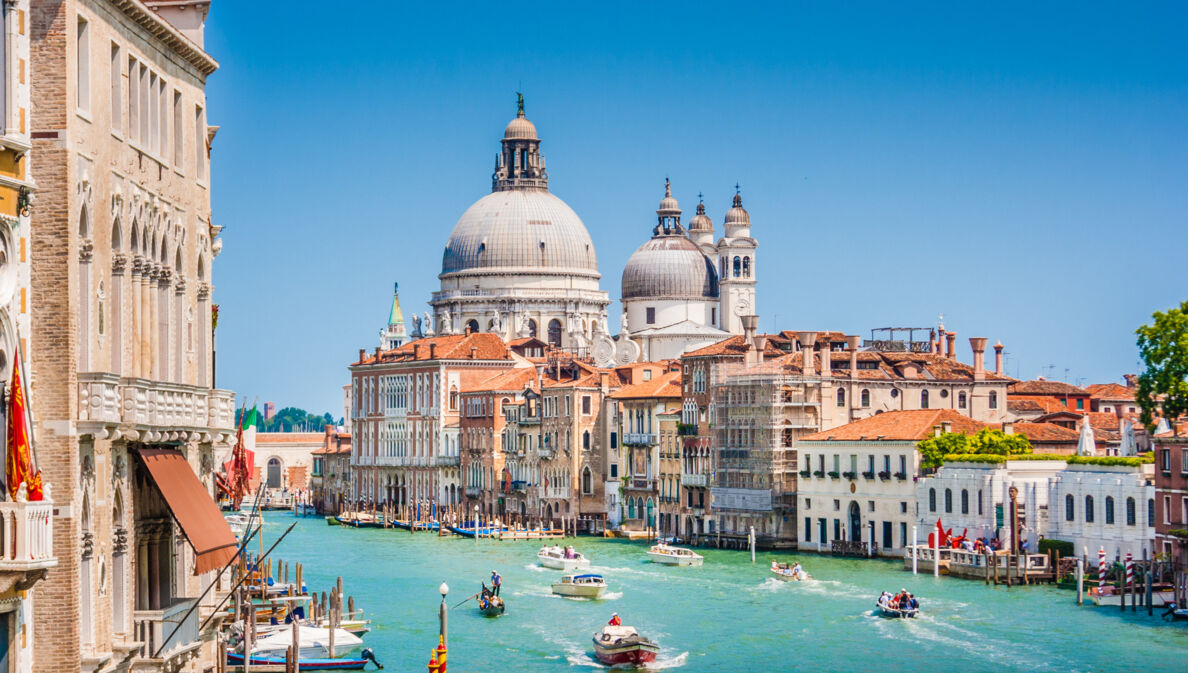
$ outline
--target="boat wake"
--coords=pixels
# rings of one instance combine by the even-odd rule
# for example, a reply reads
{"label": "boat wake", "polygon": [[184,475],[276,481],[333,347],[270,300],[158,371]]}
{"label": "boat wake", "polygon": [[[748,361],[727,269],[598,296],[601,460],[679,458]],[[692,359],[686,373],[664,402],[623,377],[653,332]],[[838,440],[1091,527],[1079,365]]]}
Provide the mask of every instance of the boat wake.
{"label": "boat wake", "polygon": [[538,572],[546,572],[550,569],[545,568],[542,566],[535,564],[529,564],[524,566],[526,569]]}
{"label": "boat wake", "polygon": [[605,669],[607,667],[593,658],[591,654],[575,646],[569,645],[566,649],[566,659],[570,666],[577,667],[585,667],[597,669]]}
{"label": "boat wake", "polygon": [[608,592],[604,593],[601,599],[604,600],[616,600],[621,598],[624,596],[624,592]]}
{"label": "boat wake", "polygon": [[659,658],[647,665],[647,669],[662,669],[675,668],[683,666],[687,663],[689,653],[685,651],[671,658]]}

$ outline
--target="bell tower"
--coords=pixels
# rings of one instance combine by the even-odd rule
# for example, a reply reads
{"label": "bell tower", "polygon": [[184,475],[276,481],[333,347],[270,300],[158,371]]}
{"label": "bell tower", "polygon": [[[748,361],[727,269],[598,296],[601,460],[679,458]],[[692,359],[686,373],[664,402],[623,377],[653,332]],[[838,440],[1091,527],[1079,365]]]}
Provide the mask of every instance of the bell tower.
{"label": "bell tower", "polygon": [[757,280],[756,257],[757,242],[751,235],[751,225],[749,213],[743,208],[740,189],[737,184],[732,206],[724,216],[725,236],[717,244],[721,305],[721,328],[733,334],[744,334],[742,317],[757,314],[756,298]]}
{"label": "bell tower", "polygon": [[533,189],[548,190],[548,176],[545,167],[545,160],[540,151],[540,141],[535,126],[525,116],[523,95],[517,92],[517,116],[507,125],[502,143],[502,151],[497,158],[492,187],[493,192],[521,189]]}

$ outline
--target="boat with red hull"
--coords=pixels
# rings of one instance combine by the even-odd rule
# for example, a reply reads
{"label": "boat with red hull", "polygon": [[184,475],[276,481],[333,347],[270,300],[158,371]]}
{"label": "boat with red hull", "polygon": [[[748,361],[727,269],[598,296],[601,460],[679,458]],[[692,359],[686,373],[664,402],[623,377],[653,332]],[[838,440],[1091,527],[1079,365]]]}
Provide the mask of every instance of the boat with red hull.
{"label": "boat with red hull", "polygon": [[610,666],[623,665],[640,666],[655,660],[659,650],[658,645],[640,635],[633,626],[608,625],[594,635],[593,640],[596,658],[602,663]]}

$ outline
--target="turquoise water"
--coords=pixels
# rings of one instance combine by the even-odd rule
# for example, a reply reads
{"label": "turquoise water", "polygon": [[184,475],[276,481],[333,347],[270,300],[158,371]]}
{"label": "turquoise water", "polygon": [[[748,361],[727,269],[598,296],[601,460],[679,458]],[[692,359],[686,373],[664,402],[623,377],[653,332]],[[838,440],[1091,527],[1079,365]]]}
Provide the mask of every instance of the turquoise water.
{"label": "turquoise water", "polygon": [[[374,630],[364,638],[388,671],[424,671],[437,638],[438,584],[448,582],[450,606],[474,593],[493,568],[503,574],[507,614],[493,619],[481,617],[471,601],[449,612],[449,669],[456,672],[517,671],[587,671],[604,668],[593,659],[591,636],[615,612],[662,647],[655,668],[686,672],[831,671],[986,671],[989,667],[1012,671],[1188,671],[1188,626],[1137,613],[1075,605],[1075,593],[1049,587],[995,588],[973,581],[910,574],[898,562],[833,559],[825,556],[760,553],[754,566],[745,552],[704,550],[705,564],[699,568],[670,568],[647,563],[644,544],[583,537],[573,542],[610,584],[608,591],[598,602],[553,597],[549,587],[562,573],[538,568],[535,557],[540,543],[478,541],[391,530],[330,527],[320,518],[302,519],[274,554],[281,559],[305,564],[305,580],[312,590],[329,590],[336,576],[343,576],[345,590],[373,622]],[[921,599],[922,616],[915,620],[886,620],[871,613],[878,592],[906,588]],[[816,582],[785,583],[769,577],[770,560],[799,559]],[[264,531],[267,545],[294,519],[289,515],[269,513]]]}

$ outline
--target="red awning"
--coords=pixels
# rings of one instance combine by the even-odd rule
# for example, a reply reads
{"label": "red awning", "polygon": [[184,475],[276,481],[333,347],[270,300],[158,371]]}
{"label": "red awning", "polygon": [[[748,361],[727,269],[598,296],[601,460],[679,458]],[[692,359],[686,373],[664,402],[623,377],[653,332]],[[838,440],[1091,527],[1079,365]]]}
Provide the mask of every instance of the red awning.
{"label": "red awning", "polygon": [[196,555],[195,574],[200,575],[210,571],[220,569],[236,556],[238,544],[232,531],[213,500],[181,453],[170,449],[141,449],[139,453],[157,486],[186,537],[193,547]]}

